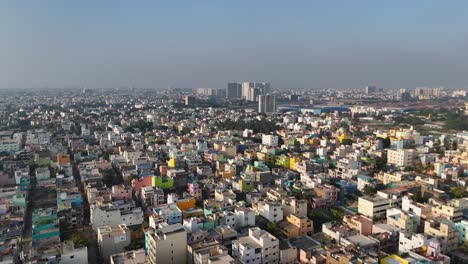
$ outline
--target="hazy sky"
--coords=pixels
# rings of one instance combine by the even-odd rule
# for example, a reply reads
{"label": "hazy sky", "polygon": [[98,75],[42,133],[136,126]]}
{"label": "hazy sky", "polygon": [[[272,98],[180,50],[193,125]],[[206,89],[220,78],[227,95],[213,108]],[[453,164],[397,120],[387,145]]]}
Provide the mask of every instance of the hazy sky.
{"label": "hazy sky", "polygon": [[340,0],[238,0],[144,1],[30,0],[1,0],[0,5],[0,87],[69,87],[86,85],[91,88],[129,86],[151,88],[165,88],[171,85],[178,87],[225,87],[228,80],[270,80],[274,88],[333,88],[360,87],[370,84],[385,88],[424,86],[468,87],[468,1],[433,0]]}

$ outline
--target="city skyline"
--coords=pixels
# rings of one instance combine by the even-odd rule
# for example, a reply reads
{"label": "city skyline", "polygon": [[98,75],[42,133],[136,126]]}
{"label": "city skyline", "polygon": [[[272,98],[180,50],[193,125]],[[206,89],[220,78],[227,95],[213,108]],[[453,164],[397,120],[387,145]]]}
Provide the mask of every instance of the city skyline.
{"label": "city skyline", "polygon": [[464,25],[468,24],[468,19],[463,12],[468,6],[465,1],[394,1],[387,3],[371,1],[333,2],[311,1],[297,1],[285,3],[281,1],[237,1],[233,3],[220,3],[209,1],[199,1],[194,5],[187,1],[173,1],[169,3],[104,1],[96,3],[90,1],[70,2],[50,1],[32,2],[5,1],[0,4],[0,34],[4,37],[0,47],[0,55],[4,58],[0,63],[0,88],[81,87],[97,88],[130,87],[162,89],[169,87],[203,87],[224,88],[229,81],[242,80],[269,80],[275,89],[290,88],[336,89],[361,88],[370,85],[386,88],[429,86],[434,87],[467,88],[468,78],[464,72],[468,64],[468,30]]}

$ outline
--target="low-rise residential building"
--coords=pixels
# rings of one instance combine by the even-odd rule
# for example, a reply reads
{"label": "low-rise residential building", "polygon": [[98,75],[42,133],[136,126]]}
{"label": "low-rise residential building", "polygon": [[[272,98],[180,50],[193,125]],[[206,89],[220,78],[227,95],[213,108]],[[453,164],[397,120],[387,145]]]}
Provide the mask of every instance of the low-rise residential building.
{"label": "low-rise residential building", "polygon": [[97,238],[99,250],[105,262],[106,263],[110,263],[110,256],[114,254],[125,252],[125,247],[131,244],[131,236],[130,231],[125,224],[119,224],[118,227],[104,226],[97,228]]}
{"label": "low-rise residential building", "polygon": [[262,216],[271,222],[277,223],[278,222],[282,220],[283,220],[283,206],[280,204],[276,202],[264,201],[258,201],[255,206],[256,208],[257,214]]}
{"label": "low-rise residential building", "polygon": [[427,236],[431,236],[436,238],[439,240],[440,244],[441,251],[447,253],[451,251],[456,249],[458,246],[459,235],[457,230],[452,223],[446,220],[440,220],[442,221],[434,220],[426,220],[424,227],[424,234]]}
{"label": "low-rise residential building", "polygon": [[110,257],[110,264],[145,264],[149,261],[144,249],[142,247],[142,249],[127,251],[120,253],[115,254]]}
{"label": "low-rise residential building", "polygon": [[238,258],[245,263],[262,263],[269,264],[278,263],[280,258],[279,249],[279,240],[275,237],[269,233],[257,227],[251,228],[249,230],[248,236],[242,237],[234,241],[232,247],[233,256]]}
{"label": "low-rise residential building", "polygon": [[152,229],[145,232],[145,248],[149,259],[149,263],[153,264],[160,263],[187,263],[187,234],[181,223],[170,225],[161,225],[156,229]]}
{"label": "low-rise residential building", "polygon": [[362,235],[368,235],[372,234],[372,229],[373,223],[372,219],[366,217],[362,215],[356,215],[354,216],[344,216],[343,221],[347,226],[356,230]]}

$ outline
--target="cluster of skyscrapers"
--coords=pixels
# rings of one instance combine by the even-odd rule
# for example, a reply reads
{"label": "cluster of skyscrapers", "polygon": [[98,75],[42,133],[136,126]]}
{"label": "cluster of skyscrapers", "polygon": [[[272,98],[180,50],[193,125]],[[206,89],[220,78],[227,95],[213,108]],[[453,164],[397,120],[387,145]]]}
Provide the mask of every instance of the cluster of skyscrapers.
{"label": "cluster of skyscrapers", "polygon": [[243,99],[243,100],[256,102],[259,100],[258,97],[260,95],[266,95],[271,93],[271,84],[268,82],[232,82],[228,84],[226,92],[226,97],[229,99]]}
{"label": "cluster of skyscrapers", "polygon": [[227,84],[226,95],[226,99],[239,99],[254,102],[258,102],[258,112],[265,113],[276,112],[276,99],[274,95],[271,95],[271,84],[268,82],[231,82]]}

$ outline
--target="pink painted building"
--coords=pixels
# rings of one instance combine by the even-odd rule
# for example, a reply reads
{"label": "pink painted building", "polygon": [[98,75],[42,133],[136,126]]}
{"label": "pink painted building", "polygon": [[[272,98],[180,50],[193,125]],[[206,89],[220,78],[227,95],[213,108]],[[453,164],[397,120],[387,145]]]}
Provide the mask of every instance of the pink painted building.
{"label": "pink painted building", "polygon": [[122,184],[120,185],[116,185],[112,186],[112,190],[111,193],[113,198],[119,200],[128,199],[132,199],[132,188],[127,188]]}
{"label": "pink painted building", "polygon": [[7,186],[14,185],[16,184],[15,177],[6,172],[2,171],[0,171],[0,186]]}
{"label": "pink painted building", "polygon": [[143,178],[133,179],[131,182],[132,188],[136,193],[138,197],[140,193],[140,191],[142,187],[153,186],[153,177],[141,177]]}
{"label": "pink painted building", "polygon": [[198,183],[194,182],[196,183],[189,183],[188,186],[188,192],[197,200],[201,200],[202,196],[202,192]]}
{"label": "pink painted building", "polygon": [[357,215],[353,216],[344,216],[343,221],[347,226],[360,232],[361,235],[370,235],[372,234],[373,220],[362,215]]}

